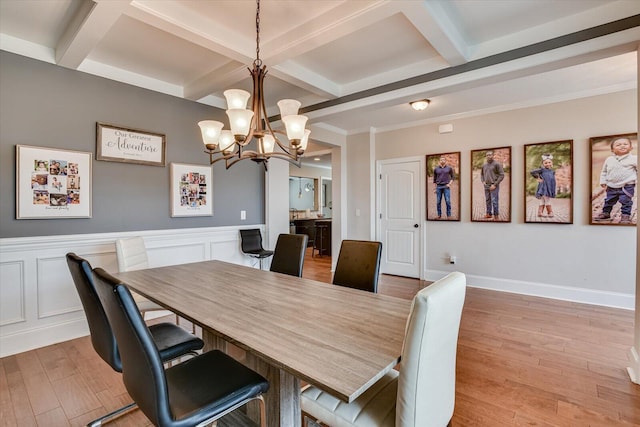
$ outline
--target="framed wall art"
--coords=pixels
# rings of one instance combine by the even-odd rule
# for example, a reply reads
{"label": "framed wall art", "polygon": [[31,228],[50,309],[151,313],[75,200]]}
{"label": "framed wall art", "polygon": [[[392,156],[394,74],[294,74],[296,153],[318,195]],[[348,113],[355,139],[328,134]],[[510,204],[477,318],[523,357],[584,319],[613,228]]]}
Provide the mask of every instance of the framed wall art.
{"label": "framed wall art", "polygon": [[92,171],[92,153],[40,147],[16,145],[16,219],[23,219],[90,218],[92,213],[91,185]]}
{"label": "framed wall art", "polygon": [[638,138],[636,133],[594,137],[590,138],[590,156],[591,160],[590,175],[590,224],[597,225],[620,225],[635,226],[637,222],[637,195],[636,191],[637,171]]}
{"label": "framed wall art", "polygon": [[460,221],[460,161],[461,157],[460,152],[453,152],[426,155],[427,197],[427,220],[435,220]]}
{"label": "framed wall art", "polygon": [[573,158],[573,140],[559,141],[524,145],[524,157],[525,161],[524,180],[525,223],[544,223],[571,224],[573,220]]}
{"label": "framed wall art", "polygon": [[165,166],[166,139],[166,135],[153,132],[129,128],[125,128],[98,122],[96,125],[96,160],[130,163],[144,165]]}
{"label": "framed wall art", "polygon": [[471,220],[483,222],[511,222],[511,147],[502,147],[493,149],[471,150]]}
{"label": "framed wall art", "polygon": [[213,216],[211,188],[212,190],[212,170],[210,166],[206,166],[176,163],[171,163],[171,217]]}

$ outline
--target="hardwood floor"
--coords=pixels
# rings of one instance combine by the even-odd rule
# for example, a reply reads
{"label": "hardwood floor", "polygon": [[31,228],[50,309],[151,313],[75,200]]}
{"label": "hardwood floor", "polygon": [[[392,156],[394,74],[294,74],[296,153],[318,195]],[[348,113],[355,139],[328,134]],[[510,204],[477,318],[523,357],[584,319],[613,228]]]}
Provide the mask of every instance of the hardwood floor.
{"label": "hardwood floor", "polygon": [[[630,311],[468,288],[459,337],[455,411],[452,426],[492,426],[515,425],[558,426],[640,426],[640,386],[631,383],[626,371],[633,332],[633,315]],[[94,353],[89,337],[84,337],[0,359],[0,426],[79,426],[130,401],[119,376]],[[412,279],[382,275],[379,292],[403,298],[410,298],[429,283]],[[312,258],[309,249],[305,262],[304,277],[331,282],[330,257]],[[114,426],[145,426],[151,424],[137,409],[109,423]],[[168,316],[162,321],[172,321],[173,316]]]}

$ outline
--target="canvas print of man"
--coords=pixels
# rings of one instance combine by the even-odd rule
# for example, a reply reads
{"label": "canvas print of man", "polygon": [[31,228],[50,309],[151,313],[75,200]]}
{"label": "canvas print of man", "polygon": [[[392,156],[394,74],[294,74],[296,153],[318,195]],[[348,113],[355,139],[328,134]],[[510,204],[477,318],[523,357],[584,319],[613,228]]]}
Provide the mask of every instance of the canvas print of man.
{"label": "canvas print of man", "polygon": [[460,221],[460,187],[459,183],[460,175],[460,152],[434,154],[426,156],[427,180],[427,220],[450,221]]}
{"label": "canvas print of man", "polygon": [[511,222],[511,147],[501,147],[492,149],[472,150],[471,157],[472,180],[471,185],[471,220],[483,222]]}

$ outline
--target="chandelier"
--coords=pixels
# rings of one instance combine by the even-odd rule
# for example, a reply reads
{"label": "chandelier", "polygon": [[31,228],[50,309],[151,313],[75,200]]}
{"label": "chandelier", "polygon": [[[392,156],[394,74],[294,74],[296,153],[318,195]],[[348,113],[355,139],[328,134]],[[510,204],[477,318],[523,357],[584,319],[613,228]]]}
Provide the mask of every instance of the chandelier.
{"label": "chandelier", "polygon": [[[297,113],[301,103],[292,99],[285,99],[278,102],[280,116],[286,131],[273,130],[267,116],[264,97],[264,81],[267,71],[260,58],[260,0],[256,0],[256,58],[253,62],[253,68],[249,69],[253,83],[253,89],[251,109],[246,108],[250,96],[249,92],[238,89],[230,89],[223,92],[227,102],[227,113],[231,130],[223,130],[224,123],[218,121],[208,120],[199,122],[203,140],[211,164],[224,160],[227,168],[244,159],[249,159],[263,164],[266,171],[269,158],[280,158],[300,167],[300,158],[306,149],[310,132],[305,126],[308,118]],[[255,139],[258,150],[250,150],[246,148]],[[283,143],[276,134],[286,135],[289,144]]]}

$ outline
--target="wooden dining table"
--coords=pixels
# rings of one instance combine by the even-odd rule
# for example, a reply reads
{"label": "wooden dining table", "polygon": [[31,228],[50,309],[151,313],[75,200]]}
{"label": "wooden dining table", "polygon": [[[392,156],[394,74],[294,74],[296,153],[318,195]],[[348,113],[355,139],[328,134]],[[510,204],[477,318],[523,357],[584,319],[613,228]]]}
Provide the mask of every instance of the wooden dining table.
{"label": "wooden dining table", "polygon": [[205,350],[215,348],[228,351],[231,343],[245,352],[242,362],[259,372],[269,380],[270,388],[265,397],[268,426],[297,427],[301,425],[300,404],[300,380],[307,382],[347,402],[352,402],[399,362],[407,319],[410,309],[410,301],[224,262],[214,260],[114,274],[124,283],[136,292],[202,327]]}

